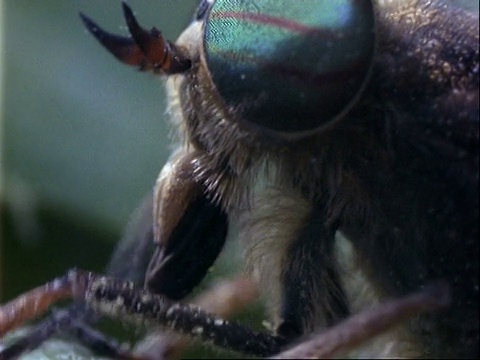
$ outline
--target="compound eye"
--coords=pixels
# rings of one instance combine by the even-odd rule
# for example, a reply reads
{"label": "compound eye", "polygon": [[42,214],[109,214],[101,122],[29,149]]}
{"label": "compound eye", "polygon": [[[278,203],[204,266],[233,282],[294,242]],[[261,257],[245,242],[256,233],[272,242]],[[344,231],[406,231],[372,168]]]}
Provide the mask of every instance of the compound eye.
{"label": "compound eye", "polygon": [[234,112],[240,120],[274,132],[291,135],[309,133],[338,118],[355,102],[368,76],[372,61],[375,41],[374,22],[374,13],[371,1],[363,0],[342,0],[332,1],[318,0],[284,1],[261,0],[248,2],[240,0],[216,0],[207,15],[204,37],[205,60],[218,93],[223,99],[227,108]]}

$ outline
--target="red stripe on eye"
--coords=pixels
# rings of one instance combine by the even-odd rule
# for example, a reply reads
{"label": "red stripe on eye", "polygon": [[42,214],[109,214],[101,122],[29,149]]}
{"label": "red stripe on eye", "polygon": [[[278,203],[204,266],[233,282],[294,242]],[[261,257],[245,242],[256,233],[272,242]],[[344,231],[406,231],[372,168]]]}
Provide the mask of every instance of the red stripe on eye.
{"label": "red stripe on eye", "polygon": [[345,68],[322,73],[317,73],[296,67],[292,64],[284,64],[268,61],[255,56],[243,56],[240,60],[237,52],[221,51],[217,49],[215,52],[215,56],[235,62],[242,62],[246,64],[250,64],[256,67],[260,67],[271,73],[282,77],[293,78],[310,86],[319,88],[323,88],[327,86],[333,86],[336,84],[341,84],[349,80],[357,78],[358,76],[359,69],[367,68],[369,62],[367,58],[359,58],[350,64]]}
{"label": "red stripe on eye", "polygon": [[335,37],[335,31],[329,30],[307,25],[283,18],[272,16],[265,14],[246,12],[211,12],[211,18],[224,19],[232,18],[255,23],[272,26],[285,29],[302,34],[307,34],[318,33],[317,35],[324,37]]}

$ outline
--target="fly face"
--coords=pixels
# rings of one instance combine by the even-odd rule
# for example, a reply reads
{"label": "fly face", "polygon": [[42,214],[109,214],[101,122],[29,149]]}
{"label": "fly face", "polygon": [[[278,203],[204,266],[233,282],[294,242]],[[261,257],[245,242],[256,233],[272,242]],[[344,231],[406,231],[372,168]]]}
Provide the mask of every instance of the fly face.
{"label": "fly face", "polygon": [[[334,235],[339,232],[347,236],[361,265],[348,271],[363,273],[379,298],[402,296],[438,279],[447,279],[454,288],[455,303],[447,316],[423,318],[409,325],[416,330],[405,335],[407,343],[417,343],[408,351],[398,346],[391,351],[414,356],[425,354],[466,354],[473,350],[468,344],[478,343],[478,322],[467,319],[476,314],[478,259],[472,255],[478,248],[478,202],[467,199],[478,192],[478,22],[473,14],[447,7],[438,1],[430,5],[425,2],[310,1],[295,5],[270,1],[245,2],[203,1],[191,26],[182,34],[176,44],[191,61],[191,69],[167,78],[171,116],[179,126],[183,142],[157,183],[154,214],[158,249],[147,275],[147,283],[157,291],[169,295],[188,292],[214,260],[224,241],[224,227],[230,222],[241,223],[240,241],[244,242],[247,266],[266,292],[278,334],[290,340],[321,326],[333,325],[354,311],[355,288],[338,263],[342,255]],[[190,248],[202,249],[193,260],[183,249],[186,235],[172,236],[175,224],[164,231],[165,225],[192,219],[192,215],[185,216],[193,200],[213,207],[222,214],[204,218],[214,231],[198,237],[209,241],[188,241]],[[193,187],[197,196],[184,195],[182,207],[173,204],[168,194],[191,194]],[[176,259],[182,264],[190,258],[193,276],[181,271]],[[462,334],[457,342],[446,334],[452,331]],[[175,285],[165,289],[168,279],[176,279]],[[186,182],[180,186],[171,180],[180,178]],[[458,277],[472,280],[458,282]]]}
{"label": "fly face", "polygon": [[378,356],[445,356],[478,357],[478,56],[478,16],[438,1],[304,1],[300,2],[203,0],[191,25],[174,44],[164,40],[157,28],[147,31],[140,27],[129,8],[124,4],[125,15],[132,39],[123,39],[106,32],[84,16],[85,25],[105,47],[123,62],[166,75],[171,119],[178,128],[181,142],[157,180],[153,197],[152,235],[156,249],[144,276],[147,289],[180,300],[200,282],[222,249],[231,222],[239,225],[248,270],[260,285],[271,311],[276,337],[283,345],[320,328],[335,326],[356,312],[386,298],[398,298],[411,294],[438,280],[448,283],[452,296],[450,307],[443,312],[417,316],[372,351]]}

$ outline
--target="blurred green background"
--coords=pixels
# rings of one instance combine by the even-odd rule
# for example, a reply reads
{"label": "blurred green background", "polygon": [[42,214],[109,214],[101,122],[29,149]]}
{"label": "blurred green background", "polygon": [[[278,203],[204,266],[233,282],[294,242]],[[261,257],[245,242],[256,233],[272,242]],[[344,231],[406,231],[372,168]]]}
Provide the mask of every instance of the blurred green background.
{"label": "blurred green background", "polygon": [[[84,30],[77,12],[84,12],[110,31],[127,35],[120,2],[85,0],[68,1],[48,0],[40,1],[6,0],[3,5],[4,46],[2,53],[4,64],[4,102],[3,119],[4,185],[2,203],[5,232],[2,251],[3,265],[2,299],[6,299],[31,286],[61,273],[71,266],[100,269],[105,262],[129,215],[151,188],[169,153],[168,129],[165,119],[162,79],[121,64],[102,48],[92,36]],[[128,1],[144,27],[158,26],[169,39],[175,39],[190,20],[197,1]]]}
{"label": "blurred green background", "polygon": [[[2,281],[0,299],[7,299],[27,288],[61,273],[73,265],[85,268],[99,269],[105,262],[129,215],[152,186],[169,153],[168,128],[165,121],[162,79],[121,64],[108,53],[83,28],[78,16],[79,10],[87,14],[109,31],[127,35],[119,1],[73,0],[69,1],[49,0],[6,0],[2,3],[2,100],[1,104],[2,136],[0,142],[3,154],[1,168],[2,174],[0,203],[3,234],[0,257]],[[198,0],[129,0],[143,27],[157,26],[168,39],[175,39],[189,22]],[[462,0],[462,4],[478,11],[478,0]]]}

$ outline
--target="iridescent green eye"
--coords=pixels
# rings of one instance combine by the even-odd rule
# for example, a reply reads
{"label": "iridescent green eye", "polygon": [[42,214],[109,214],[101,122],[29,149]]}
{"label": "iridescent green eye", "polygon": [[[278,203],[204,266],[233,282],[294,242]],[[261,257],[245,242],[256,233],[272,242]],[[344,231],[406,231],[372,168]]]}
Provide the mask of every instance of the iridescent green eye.
{"label": "iridescent green eye", "polygon": [[213,81],[226,106],[239,115],[240,120],[277,132],[292,134],[312,131],[335,119],[351,105],[365,82],[371,66],[375,43],[373,7],[369,0],[305,0],[299,1],[283,0],[216,0],[209,10],[205,25],[204,42],[205,58]]}

